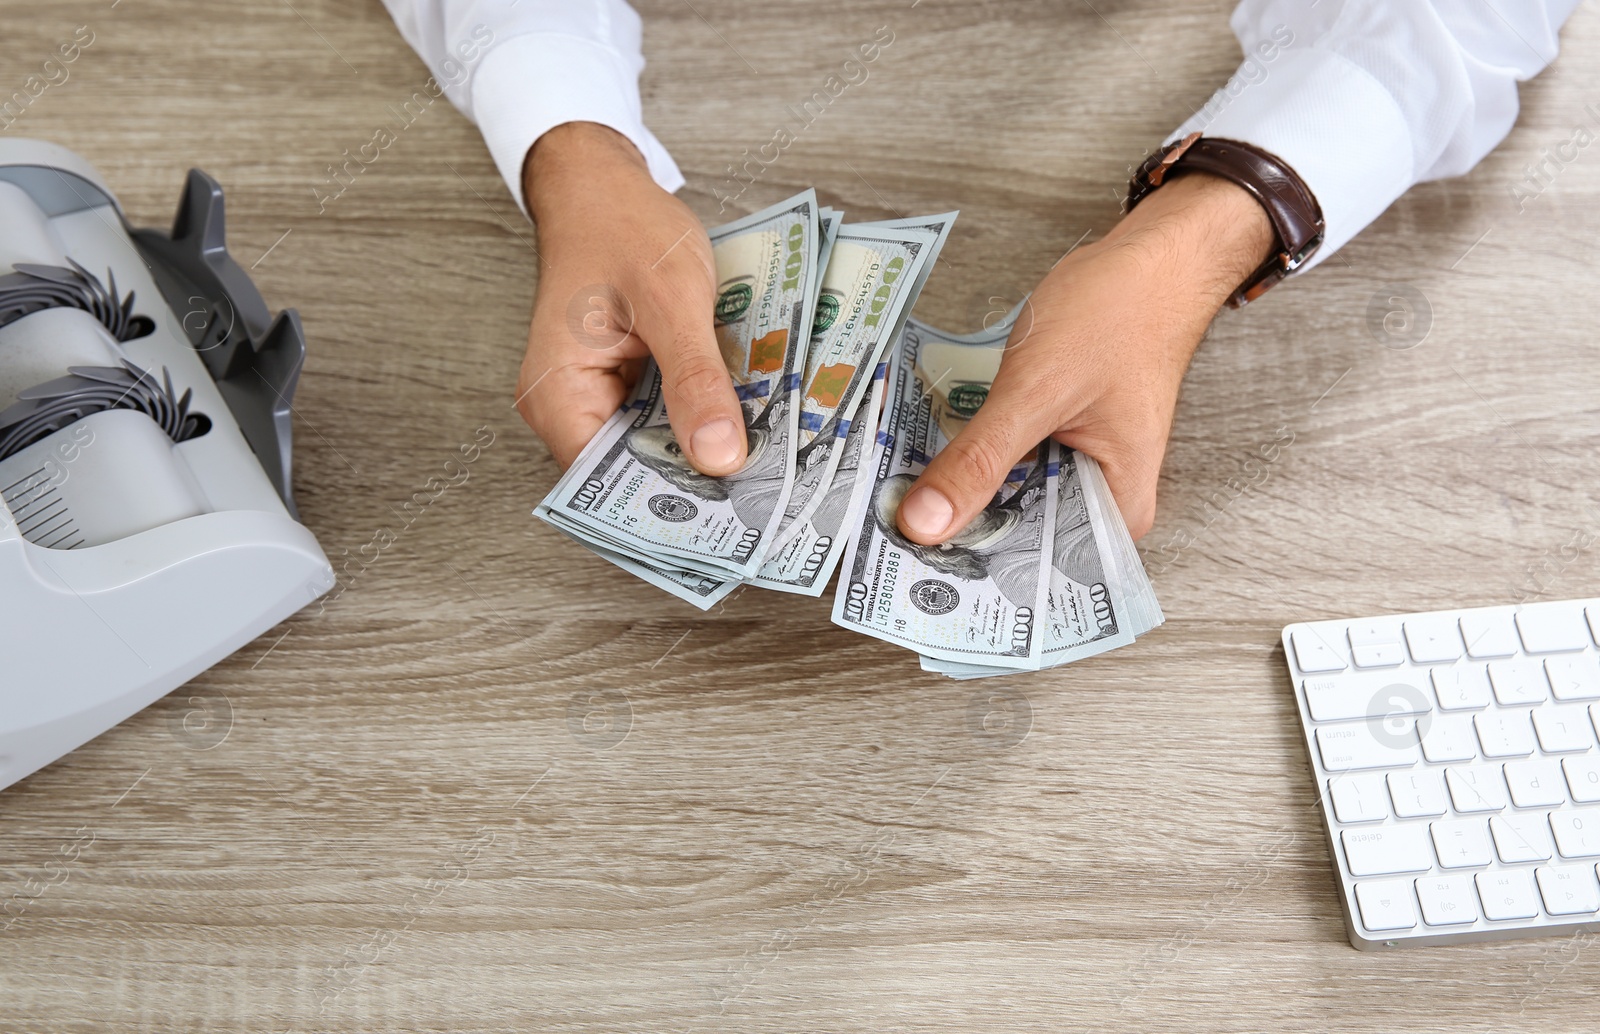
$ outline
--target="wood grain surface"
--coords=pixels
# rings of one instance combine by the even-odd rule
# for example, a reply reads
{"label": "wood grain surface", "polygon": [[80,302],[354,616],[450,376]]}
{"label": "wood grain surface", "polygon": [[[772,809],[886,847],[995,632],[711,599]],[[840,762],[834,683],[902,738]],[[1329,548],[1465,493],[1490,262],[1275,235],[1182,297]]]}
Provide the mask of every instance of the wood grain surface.
{"label": "wood grain surface", "polygon": [[[9,94],[82,24],[95,40],[7,132],[54,139],[96,163],[138,225],[167,225],[188,167],[216,175],[228,193],[230,246],[275,308],[298,308],[311,345],[295,406],[296,488],[303,517],[341,570],[337,599],[299,615],[132,720],[0,794],[0,891],[9,895],[74,843],[77,857],[0,937],[0,1031],[1594,1031],[1600,947],[1585,937],[1369,955],[1349,947],[1278,635],[1289,621],[1596,594],[1596,554],[1561,550],[1597,533],[1599,150],[1584,151],[1525,206],[1511,195],[1529,163],[1593,122],[1600,96],[1600,17],[1580,9],[1555,67],[1525,88],[1519,127],[1470,177],[1418,187],[1321,269],[1218,321],[1187,379],[1146,554],[1168,623],[1133,647],[1058,670],[971,686],[920,673],[911,654],[831,626],[828,603],[747,590],[705,616],[577,549],[529,514],[558,471],[510,406],[533,291],[536,241],[467,120],[439,100],[331,203],[326,170],[371,137],[428,78],[376,0],[0,0],[0,94]],[[855,218],[962,209],[918,314],[957,330],[1022,294],[1074,241],[1112,226],[1128,168],[1226,78],[1238,60],[1225,1],[645,0],[644,113],[689,177],[683,196],[708,222],[720,221],[711,190],[880,25],[895,35],[879,60],[732,207],[750,212],[808,185]],[[1431,326],[1415,347],[1391,348],[1374,336],[1369,306],[1418,291]],[[463,442],[493,434],[464,484],[404,511]],[[1273,441],[1276,461],[1246,468]]]}

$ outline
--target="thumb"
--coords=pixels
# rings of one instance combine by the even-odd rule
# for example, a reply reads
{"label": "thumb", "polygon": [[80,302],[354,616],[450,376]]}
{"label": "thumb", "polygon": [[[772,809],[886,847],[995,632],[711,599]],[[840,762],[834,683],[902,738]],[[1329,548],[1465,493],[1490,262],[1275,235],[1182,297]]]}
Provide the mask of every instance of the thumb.
{"label": "thumb", "polygon": [[710,298],[701,299],[698,293],[686,291],[662,298],[657,309],[638,312],[636,331],[647,345],[661,371],[664,398],[671,427],[689,462],[703,474],[718,476],[734,473],[743,466],[748,451],[743,413],[715,337],[713,327],[713,304]]}
{"label": "thumb", "polygon": [[902,503],[896,520],[901,532],[913,541],[929,545],[942,543],[964,528],[991,501],[1013,467],[1055,429],[1030,405],[1017,405],[1007,392],[994,389],[968,425],[934,457]]}

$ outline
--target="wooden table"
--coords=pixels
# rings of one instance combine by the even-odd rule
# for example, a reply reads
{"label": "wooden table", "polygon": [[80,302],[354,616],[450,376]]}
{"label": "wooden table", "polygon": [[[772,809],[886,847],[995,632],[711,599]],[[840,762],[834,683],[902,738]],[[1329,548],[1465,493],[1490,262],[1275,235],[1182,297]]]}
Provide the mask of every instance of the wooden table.
{"label": "wooden table", "polygon": [[[1288,621],[1594,594],[1594,536],[1600,417],[1595,278],[1600,156],[1585,151],[1521,211],[1511,192],[1533,160],[1593,122],[1600,17],[1575,14],[1557,67],[1525,88],[1520,126],[1469,178],[1420,186],[1317,272],[1218,322],[1189,375],[1163,477],[1159,524],[1142,543],[1168,622],[1134,647],[1060,670],[971,686],[920,673],[911,655],[831,626],[828,602],[746,591],[705,616],[577,549],[528,514],[558,470],[510,407],[533,285],[535,241],[467,120],[437,101],[330,203],[327,168],[371,139],[428,77],[375,0],[64,0],[43,5],[4,0],[3,96],[85,24],[94,41],[8,132],[50,137],[97,163],[137,224],[166,224],[188,166],[209,170],[228,190],[231,246],[274,306],[300,309],[312,347],[296,401],[296,486],[303,515],[341,571],[337,600],[298,616],[122,726],[0,795],[0,891],[10,894],[70,846],[77,858],[0,938],[0,1028],[9,1031],[1289,1031],[1594,1031],[1600,946],[1580,938],[1371,955],[1349,947],[1278,634]],[[857,218],[963,209],[919,314],[961,329],[1028,288],[1079,236],[1109,229],[1128,167],[1233,70],[1227,3],[646,1],[645,114],[689,176],[683,197],[710,222],[727,170],[882,25],[895,35],[880,59],[738,201],[747,212],[809,185]],[[1414,348],[1381,344],[1368,314],[1398,283],[1421,293],[1432,327]],[[465,482],[433,498],[425,487],[463,443],[492,437]],[[1246,468],[1273,441],[1277,461]]]}

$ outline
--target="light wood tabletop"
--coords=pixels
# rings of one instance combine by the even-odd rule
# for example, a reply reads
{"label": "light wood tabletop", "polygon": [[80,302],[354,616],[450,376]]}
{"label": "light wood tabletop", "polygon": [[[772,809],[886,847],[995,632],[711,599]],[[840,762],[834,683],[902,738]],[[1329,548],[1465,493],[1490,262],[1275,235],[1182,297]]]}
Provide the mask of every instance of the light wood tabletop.
{"label": "light wood tabletop", "polygon": [[[1188,376],[1163,474],[1158,523],[1141,544],[1168,622],[1132,647],[1058,670],[967,685],[920,672],[911,654],[832,626],[823,601],[746,590],[704,615],[580,550],[529,514],[559,471],[511,406],[535,277],[536,236],[499,179],[474,127],[440,99],[400,130],[397,113],[429,77],[376,0],[2,0],[0,96],[8,95],[83,25],[94,40],[6,132],[63,143],[99,167],[136,225],[168,225],[187,168],[204,168],[227,190],[229,245],[274,308],[298,308],[311,346],[295,404],[295,486],[302,515],[340,571],[334,599],[294,617],[148,710],[0,794],[0,892],[8,895],[70,851],[75,857],[0,935],[0,1031],[1595,1031],[1600,946],[1586,936],[1378,954],[1350,947],[1279,634],[1290,621],[1596,595],[1597,484],[1600,153],[1580,150],[1537,198],[1513,197],[1529,163],[1600,119],[1600,17],[1580,9],[1555,67],[1525,87],[1519,127],[1470,177],[1419,186],[1320,269],[1217,321]],[[729,170],[884,25],[894,42],[731,206],[742,215],[806,187],[857,218],[962,210],[918,314],[959,331],[1021,296],[1073,242],[1111,228],[1129,168],[1224,81],[1238,60],[1228,2],[639,0],[645,28],[644,114],[689,178],[681,196],[710,224]],[[328,171],[386,126],[397,138],[334,199]],[[1418,298],[1421,342],[1374,334],[1390,297]],[[471,441],[487,442],[466,481],[435,495],[428,480]]]}

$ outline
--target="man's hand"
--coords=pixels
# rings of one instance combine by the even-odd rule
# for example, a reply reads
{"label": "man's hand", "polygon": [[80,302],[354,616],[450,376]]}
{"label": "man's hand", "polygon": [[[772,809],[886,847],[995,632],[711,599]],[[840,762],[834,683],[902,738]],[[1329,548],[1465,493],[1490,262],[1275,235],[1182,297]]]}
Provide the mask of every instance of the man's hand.
{"label": "man's hand", "polygon": [[723,475],[739,470],[747,457],[743,416],[712,330],[716,275],[709,239],[694,213],[651,179],[642,156],[625,137],[595,123],[568,123],[545,133],[530,151],[523,175],[525,197],[539,232],[541,267],[527,351],[521,369],[516,406],[565,469],[625,399],[647,355],[654,357],[662,373],[665,399],[673,431],[691,463],[704,474]]}
{"label": "man's hand", "polygon": [[1010,469],[1039,442],[1049,437],[1098,459],[1133,537],[1139,538],[1153,526],[1157,480],[1183,375],[1207,327],[1230,293],[1265,259],[1275,239],[1269,219],[1257,201],[1236,184],[1204,173],[1191,172],[1174,179],[1148,196],[1102,240],[1080,247],[1063,258],[1038,285],[1013,331],[987,399],[967,427],[931,462],[898,511],[899,529],[916,543],[937,544],[959,531],[990,502]]}

